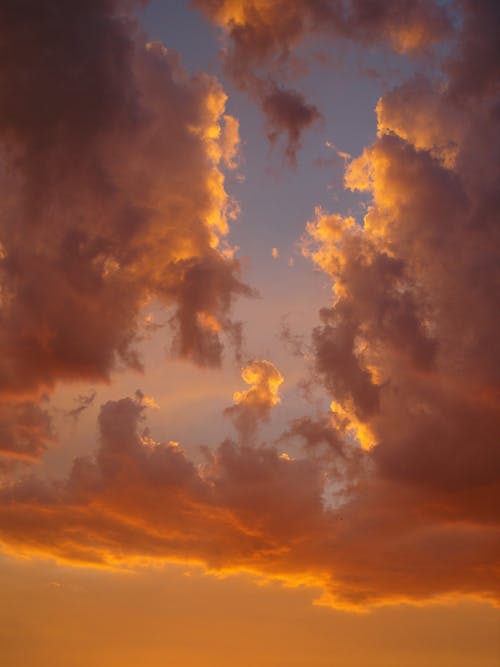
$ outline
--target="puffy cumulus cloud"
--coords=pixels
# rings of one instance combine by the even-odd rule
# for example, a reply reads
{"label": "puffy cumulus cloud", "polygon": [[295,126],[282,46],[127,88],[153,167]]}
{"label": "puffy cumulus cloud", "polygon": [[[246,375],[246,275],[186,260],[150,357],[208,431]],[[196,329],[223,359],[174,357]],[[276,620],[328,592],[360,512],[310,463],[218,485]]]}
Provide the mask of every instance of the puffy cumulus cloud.
{"label": "puffy cumulus cloud", "polygon": [[246,290],[237,279],[237,263],[225,260],[217,248],[220,237],[226,234],[231,203],[225,191],[221,160],[233,160],[237,133],[233,119],[227,124],[230,140],[225,133],[224,108],[226,97],[217,81],[201,73],[191,77],[180,67],[177,56],[158,44],[147,44],[134,21],[121,13],[125,7],[115,2],[7,2],[2,4],[2,95],[0,134],[2,141],[2,260],[1,264],[2,306],[0,389],[3,394],[27,392],[65,377],[105,379],[118,360],[135,367],[139,362],[131,346],[137,334],[136,315],[142,304],[153,297],[174,308],[180,334],[190,338],[179,346],[183,355],[195,354],[200,362],[216,363],[220,355],[210,351],[206,360],[202,354],[204,336],[214,336],[214,327],[203,326],[208,317],[217,322],[221,331],[230,328],[228,311],[233,295]]}
{"label": "puffy cumulus cloud", "polygon": [[[465,112],[455,105],[444,106],[440,95],[436,95],[435,87],[430,80],[421,75],[417,76],[387,93],[379,101],[377,105],[378,131],[380,135],[393,133],[404,139],[418,150],[429,151],[431,155],[443,163],[445,167],[453,168],[457,157],[458,149],[463,139]],[[356,173],[355,165],[351,165],[350,175],[351,179]]]}
{"label": "puffy cumulus cloud", "polygon": [[415,52],[426,48],[451,32],[450,14],[442,4],[433,0],[409,1],[391,3],[369,0],[352,0],[340,3],[335,0],[301,0],[291,3],[286,0],[195,0],[195,4],[216,24],[223,27],[229,37],[229,44],[225,52],[225,63],[228,73],[239,86],[257,99],[267,119],[270,140],[275,141],[282,133],[286,138],[286,155],[294,165],[302,132],[320,118],[320,112],[298,92],[277,84],[277,80],[289,78],[298,69],[294,51],[307,36],[314,34],[348,38],[365,43],[387,42],[396,50],[402,52]]}
{"label": "puffy cumulus cloud", "polygon": [[[332,395],[332,421],[346,442],[354,440],[365,449],[370,472],[361,480],[346,512],[357,530],[383,519],[388,563],[395,568],[394,577],[414,578],[415,587],[430,575],[430,558],[441,559],[444,549],[470,551],[476,564],[461,564],[463,583],[472,581],[471,568],[492,573],[499,562],[498,544],[492,551],[500,526],[497,498],[500,493],[500,360],[498,294],[500,289],[498,207],[500,128],[500,84],[486,73],[482,85],[474,85],[475,66],[454,69],[457,62],[466,62],[472,44],[484,36],[476,31],[497,12],[492,3],[463,3],[466,11],[460,39],[444,65],[443,74],[430,81],[419,75],[383,96],[377,105],[378,139],[346,167],[346,186],[372,196],[362,226],[351,218],[318,211],[309,226],[303,252],[333,280],[333,304],[320,312],[322,322],[313,332],[316,372]],[[394,559],[399,548],[412,542],[414,551],[406,560]],[[486,29],[484,53],[498,48],[497,39]],[[338,449],[338,439],[331,440],[330,449]],[[408,523],[416,526],[410,538]],[[441,587],[432,574],[437,593]]]}
{"label": "puffy cumulus cloud", "polygon": [[271,409],[280,402],[279,388],[285,379],[272,363],[266,360],[257,360],[250,363],[242,369],[242,379],[250,386],[247,390],[234,392],[234,398],[235,404],[225,410],[225,414],[232,419],[242,438],[245,441],[254,434],[260,421],[268,421]]}
{"label": "puffy cumulus cloud", "polygon": [[226,97],[218,81],[202,73],[191,76],[181,67],[177,55],[157,43],[148,43],[130,12],[134,3],[112,0],[80,2],[76,0],[6,0],[0,6],[0,193],[0,394],[3,400],[22,401],[40,394],[63,380],[105,381],[117,365],[140,368],[140,360],[133,344],[140,338],[139,311],[152,297],[171,310],[176,352],[200,364],[217,365],[221,360],[223,335],[239,342],[239,326],[230,319],[231,304],[236,295],[250,292],[239,280],[239,265],[218,247],[237,208],[225,191],[223,166],[234,166],[238,142],[238,122],[224,113]]}
{"label": "puffy cumulus cloud", "polygon": [[[406,600],[415,601],[438,595],[475,595],[497,601],[499,593],[495,574],[499,552],[498,530],[494,525],[455,520],[448,514],[445,491],[436,507],[422,506],[413,488],[362,476],[351,464],[351,488],[341,490],[342,503],[335,505],[324,503],[326,486],[346,479],[340,468],[325,475],[325,468],[312,458],[283,457],[273,446],[252,447],[227,440],[212,451],[205,450],[205,462],[196,465],[176,442],[155,443],[144,425],[144,405],[139,395],[103,405],[99,418],[100,444],[94,457],[76,459],[68,478],[50,483],[28,477],[0,490],[0,539],[5,551],[31,556],[49,556],[68,563],[128,568],[155,562],[193,562],[223,573],[245,571],[293,583],[323,587],[325,603],[349,607]],[[326,420],[315,422],[296,423],[292,428],[310,447],[339,445]],[[363,459],[369,454],[357,450]]]}

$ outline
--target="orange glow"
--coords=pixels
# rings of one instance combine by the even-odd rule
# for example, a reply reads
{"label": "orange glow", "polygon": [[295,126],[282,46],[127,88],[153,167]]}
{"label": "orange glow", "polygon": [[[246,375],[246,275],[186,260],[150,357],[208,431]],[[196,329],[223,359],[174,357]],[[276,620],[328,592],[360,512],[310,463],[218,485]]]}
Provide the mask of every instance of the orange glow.
{"label": "orange glow", "polygon": [[283,377],[275,367],[269,362],[264,360],[254,362],[242,369],[242,379],[251,387],[243,392],[236,391],[233,396],[233,400],[238,404],[260,404],[272,407],[281,402],[278,394],[279,388],[284,381]]}
{"label": "orange glow", "polygon": [[498,72],[498,3],[467,0],[388,2],[384,0],[115,0],[84,2],[57,0],[3,0],[0,9],[0,385],[0,667],[389,667],[493,667],[497,662],[496,629],[500,604],[500,387],[498,217],[500,170],[500,90]]}

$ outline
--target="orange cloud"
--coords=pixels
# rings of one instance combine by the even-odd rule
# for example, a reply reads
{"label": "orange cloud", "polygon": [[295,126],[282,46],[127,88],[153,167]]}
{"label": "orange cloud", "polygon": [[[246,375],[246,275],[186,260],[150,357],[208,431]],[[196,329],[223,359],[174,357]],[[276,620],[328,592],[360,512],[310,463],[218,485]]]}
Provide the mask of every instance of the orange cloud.
{"label": "orange cloud", "polygon": [[284,378],[271,362],[264,360],[250,362],[242,371],[242,378],[250,386],[247,390],[234,392],[235,405],[226,409],[224,413],[232,419],[244,440],[253,435],[259,422],[268,420],[272,408],[280,402],[278,392]]}
{"label": "orange cloud", "polygon": [[[439,560],[449,548],[470,554],[471,564],[460,563],[462,582],[451,587],[455,591],[472,582],[471,568],[492,574],[499,563],[499,513],[494,498],[500,494],[500,348],[496,334],[499,322],[496,303],[500,276],[498,261],[497,189],[500,181],[498,104],[500,87],[466,81],[472,69],[455,70],[453,63],[463,62],[477,38],[476,29],[499,12],[487,3],[482,9],[467,2],[462,35],[444,68],[450,79],[432,82],[417,76],[383,96],[377,106],[379,138],[346,167],[346,186],[370,194],[371,201],[361,226],[352,218],[318,211],[309,226],[303,253],[332,278],[334,296],[331,305],[320,312],[321,323],[312,333],[316,372],[333,397],[331,451],[342,451],[338,442],[354,440],[369,451],[364,458],[370,469],[358,483],[342,514],[352,522],[352,537],[372,552],[382,533],[387,543],[387,562],[398,576],[417,587],[432,584],[439,593],[438,575],[449,581],[447,572],[437,570],[430,560]],[[491,52],[493,38],[487,30],[483,52]],[[453,568],[459,563],[450,551],[444,561]],[[314,431],[304,428],[296,434],[313,439]],[[351,564],[360,571],[365,565],[356,555]],[[400,558],[410,543],[415,551]]]}
{"label": "orange cloud", "polygon": [[300,92],[283,86],[278,80],[292,77],[297,64],[296,49],[309,35],[325,35],[330,38],[343,37],[365,43],[388,42],[397,52],[416,52],[426,48],[451,32],[451,20],[446,8],[433,0],[427,0],[418,3],[405,1],[390,5],[386,2],[359,0],[341,3],[330,0],[299,0],[292,4],[286,0],[195,0],[195,4],[217,25],[222,27],[229,40],[224,56],[226,70],[241,89],[246,91],[257,100],[266,118],[269,139],[273,142],[285,134],[285,153],[291,164],[295,163],[303,131],[319,120],[321,116],[317,108],[308,102]]}
{"label": "orange cloud", "polygon": [[[474,595],[497,601],[499,593],[494,574],[498,564],[498,529],[489,522],[480,524],[458,518],[449,512],[450,491],[434,498],[438,506],[423,505],[417,488],[365,477],[360,460],[350,459],[344,466],[332,468],[331,475],[350,474],[351,486],[333,493],[334,504],[324,503],[330,479],[314,458],[293,458],[280,455],[273,446],[250,447],[226,441],[212,452],[205,451],[205,465],[195,465],[175,442],[158,443],[142,436],[144,407],[139,397],[104,404],[100,414],[100,445],[94,457],[76,459],[68,479],[51,483],[29,478],[0,490],[0,538],[5,550],[30,556],[49,556],[65,562],[106,567],[135,567],[156,561],[197,562],[214,571],[230,572],[247,571],[293,583],[322,586],[329,605],[348,606],[419,600],[437,596]],[[309,447],[332,447],[332,426],[304,422],[295,426],[295,434],[309,440]]]}
{"label": "orange cloud", "polygon": [[231,307],[236,295],[252,293],[239,279],[239,263],[218,247],[237,208],[225,190],[223,167],[234,167],[239,142],[237,121],[225,113],[226,96],[218,80],[205,74],[189,75],[181,66],[177,55],[158,43],[148,43],[134,18],[127,12],[131,4],[112,0],[77,3],[62,0],[20,3],[9,0],[0,7],[0,34],[2,102],[0,112],[1,163],[0,280],[0,397],[13,403],[13,414],[23,409],[14,404],[38,397],[64,380],[107,381],[116,366],[142,367],[135,345],[140,338],[141,308],[153,298],[171,310],[175,352],[202,365],[220,364],[224,337],[237,347],[241,337],[240,325],[231,320]]}
{"label": "orange cloud", "polygon": [[416,4],[411,2],[400,2],[397,7],[389,7],[383,2],[367,2],[363,0],[351,0],[341,5],[331,0],[300,0],[291,7],[283,0],[196,0],[195,4],[201,8],[213,21],[226,29],[231,37],[234,54],[242,57],[239,63],[231,60],[230,67],[243,69],[249,65],[261,64],[267,60],[276,61],[287,56],[308,33],[319,33],[334,34],[369,42],[387,41],[400,51],[410,51],[423,48],[449,34],[450,26],[450,16],[439,4],[430,0]]}
{"label": "orange cloud", "polygon": [[[318,210],[303,250],[332,280],[334,296],[311,335],[316,375],[332,396],[329,414],[295,420],[279,441],[297,439],[304,445],[302,456],[283,456],[273,445],[251,446],[251,436],[277,403],[282,376],[269,361],[255,361],[242,371],[249,388],[235,394],[236,404],[227,410],[241,433],[239,444],[226,440],[197,464],[176,442],[155,442],[143,422],[146,402],[142,395],[104,404],[99,415],[99,445],[94,456],[76,459],[66,480],[47,481],[30,476],[0,486],[0,539],[6,551],[105,567],[129,566],[150,561],[194,561],[221,572],[245,570],[291,582],[322,586],[327,604],[352,606],[475,596],[498,604],[500,459],[498,289],[499,89],[493,65],[475,80],[476,70],[497,47],[494,4],[465,2],[462,33],[445,65],[446,81],[414,79],[384,96],[378,105],[379,137],[346,170],[346,186],[365,191],[372,198],[364,222]],[[13,55],[0,69],[9,102],[0,112],[0,130],[15,158],[3,184],[4,228],[1,248],[2,306],[0,389],[9,400],[0,412],[0,444],[5,458],[40,456],[50,438],[50,420],[27,396],[66,378],[105,379],[118,361],[138,366],[133,348],[140,305],[153,296],[175,308],[176,350],[202,364],[217,363],[221,354],[220,330],[238,339],[240,332],[229,316],[233,296],[249,291],[237,278],[237,265],[216,249],[229,215],[220,162],[234,160],[220,123],[225,97],[216,81],[205,76],[187,77],[174,56],[156,44],[145,49],[131,21],[116,17],[114,4],[59,5],[78,64],[82,49],[91,75],[74,81],[75,64],[56,57],[56,78],[45,77],[43,66],[24,91],[22,72],[65,52],[56,15],[39,2],[32,52],[17,33],[16,7],[12,2],[1,26]],[[356,2],[362,25],[392,26],[396,18],[438,5],[406,3],[365,16],[366,3]],[[75,106],[61,98],[60,80],[67,81]],[[84,103],[94,90],[103,94],[89,111]],[[278,34],[263,50],[289,43]],[[215,1],[207,7],[214,12],[231,6]],[[247,27],[247,4],[238,4]],[[404,45],[419,42],[405,31]],[[261,15],[249,12],[253,27]],[[47,106],[24,103],[45,99]]]}
{"label": "orange cloud", "polygon": [[0,472],[9,467],[16,462],[30,462],[38,459],[55,440],[55,436],[50,415],[47,410],[35,403],[27,401],[12,403],[6,403],[0,406]]}
{"label": "orange cloud", "polygon": [[[232,163],[239,138],[236,120],[224,115],[226,96],[217,80],[201,73],[191,78],[180,66],[178,56],[157,43],[146,43],[133,18],[122,14],[120,2],[58,3],[59,11],[53,11],[51,2],[35,2],[31,8],[7,2],[0,11],[2,43],[7,54],[0,71],[4,93],[0,121],[5,169],[2,175],[2,256],[0,269],[4,324],[1,331],[0,393],[7,394],[37,390],[66,377],[105,379],[118,361],[132,367],[140,364],[133,347],[138,328],[137,315],[143,304],[153,297],[177,309],[173,322],[182,341],[178,346],[182,355],[196,357],[200,363],[217,364],[220,358],[218,335],[199,323],[198,314],[218,320],[222,331],[232,329],[228,314],[233,295],[249,291],[238,281],[238,262],[226,260],[216,247],[227,231],[232,202],[225,191],[221,162]],[[197,288],[199,279],[206,285],[199,295]]]}

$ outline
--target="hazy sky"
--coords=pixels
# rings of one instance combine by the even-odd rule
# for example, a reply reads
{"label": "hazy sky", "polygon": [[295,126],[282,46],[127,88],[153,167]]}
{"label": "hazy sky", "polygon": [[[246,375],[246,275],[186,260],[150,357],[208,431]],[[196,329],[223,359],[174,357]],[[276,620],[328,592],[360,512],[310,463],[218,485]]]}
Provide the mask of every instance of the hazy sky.
{"label": "hazy sky", "polygon": [[0,662],[8,667],[249,666],[278,667],[494,667],[499,660],[500,345],[498,340],[500,143],[500,59],[496,1],[263,0],[4,0],[0,7],[0,189],[0,588]]}

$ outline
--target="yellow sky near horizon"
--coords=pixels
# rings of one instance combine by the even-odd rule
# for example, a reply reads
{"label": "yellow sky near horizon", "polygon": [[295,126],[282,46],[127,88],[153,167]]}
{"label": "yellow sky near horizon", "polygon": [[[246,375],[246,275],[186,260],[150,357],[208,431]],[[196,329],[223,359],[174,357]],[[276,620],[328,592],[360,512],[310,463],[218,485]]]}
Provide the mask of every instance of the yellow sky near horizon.
{"label": "yellow sky near horizon", "polygon": [[131,574],[108,573],[96,570],[61,567],[45,562],[4,560],[0,577],[2,601],[0,608],[0,664],[10,667],[38,666],[105,667],[164,667],[168,665],[188,667],[337,667],[496,667],[499,644],[499,610],[477,602],[416,607],[405,605],[379,608],[366,613],[351,613],[313,605],[314,591],[284,588],[277,584],[258,585],[250,576],[233,576],[221,579],[204,575],[195,568],[173,566]]}

